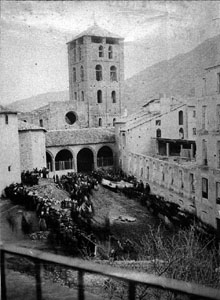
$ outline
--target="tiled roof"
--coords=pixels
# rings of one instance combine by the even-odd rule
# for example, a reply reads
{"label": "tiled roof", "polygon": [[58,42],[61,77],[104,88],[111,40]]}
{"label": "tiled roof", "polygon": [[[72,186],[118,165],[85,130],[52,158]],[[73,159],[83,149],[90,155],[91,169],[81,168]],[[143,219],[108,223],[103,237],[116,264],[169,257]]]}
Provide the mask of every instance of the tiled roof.
{"label": "tiled roof", "polygon": [[118,35],[114,33],[112,33],[105,29],[100,27],[96,24],[94,24],[94,25],[90,27],[72,39],[69,43],[72,41],[84,36],[91,36],[104,37],[113,38],[124,39]]}
{"label": "tiled roof", "polygon": [[64,130],[60,130],[48,131],[46,134],[46,146],[56,146],[73,145],[78,144],[76,145],[85,144],[91,144],[111,142],[115,142],[115,136],[114,131],[113,129],[99,128],[84,128],[86,129]]}
{"label": "tiled roof", "polygon": [[18,125],[18,130],[21,131],[33,131],[42,130],[46,131],[46,129],[45,128],[34,125],[27,122],[26,122],[19,120]]}
{"label": "tiled roof", "polygon": [[0,106],[0,114],[6,114],[4,113],[11,114],[17,114],[17,112],[9,109],[8,108],[1,105]]}

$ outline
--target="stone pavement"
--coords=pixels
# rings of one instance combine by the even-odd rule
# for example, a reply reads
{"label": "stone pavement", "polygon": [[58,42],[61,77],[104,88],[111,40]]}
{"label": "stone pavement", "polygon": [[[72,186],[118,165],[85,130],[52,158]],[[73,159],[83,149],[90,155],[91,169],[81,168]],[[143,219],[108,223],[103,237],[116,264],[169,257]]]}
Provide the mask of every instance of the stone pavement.
{"label": "stone pavement", "polygon": [[[14,271],[8,269],[6,274],[7,294],[7,300],[36,300],[36,293],[35,278],[31,276]],[[42,285],[42,295],[43,293],[42,300],[77,300],[77,290],[73,289],[66,286],[62,286],[49,280],[43,280]],[[99,296],[89,293],[85,293],[85,300],[101,300],[105,299]]]}

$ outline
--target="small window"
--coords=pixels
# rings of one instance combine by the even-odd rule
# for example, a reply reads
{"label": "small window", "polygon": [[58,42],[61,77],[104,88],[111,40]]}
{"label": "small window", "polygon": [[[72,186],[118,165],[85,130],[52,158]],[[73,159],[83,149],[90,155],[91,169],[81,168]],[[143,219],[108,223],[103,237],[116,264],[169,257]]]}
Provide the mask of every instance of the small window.
{"label": "small window", "polygon": [[81,101],[84,101],[84,91],[81,91]]}
{"label": "small window", "polygon": [[119,43],[118,39],[110,38],[106,38],[106,44],[118,44]]}
{"label": "small window", "polygon": [[43,119],[40,119],[39,121],[40,127],[43,127]]}
{"label": "small window", "polygon": [[97,103],[102,103],[102,92],[103,91],[99,90],[97,92]]}
{"label": "small window", "polygon": [[202,178],[202,197],[208,199],[208,179],[206,178]]}
{"label": "small window", "polygon": [[206,125],[207,121],[207,117],[206,113],[207,111],[206,106],[202,106],[202,129],[207,129],[207,123]]}
{"label": "small window", "polygon": [[74,92],[74,99],[77,100],[77,92]]}
{"label": "small window", "polygon": [[5,124],[9,124],[9,119],[7,113],[5,116]]}
{"label": "small window", "polygon": [[113,90],[111,94],[112,102],[112,103],[116,103],[116,92],[114,91]]}
{"label": "small window", "polygon": [[111,59],[113,58],[113,51],[112,46],[109,46],[108,51],[108,58]]}
{"label": "small window", "polygon": [[23,122],[27,122],[28,121],[24,119]]}
{"label": "small window", "polygon": [[103,46],[99,46],[99,57],[104,57],[104,51]]}
{"label": "small window", "polygon": [[183,125],[183,111],[181,111],[183,110],[179,111],[179,125]]}
{"label": "small window", "polygon": [[82,50],[80,45],[78,49],[79,56],[79,60],[83,59],[82,58]]}
{"label": "small window", "polygon": [[156,125],[159,126],[161,125],[161,120],[156,120]]}
{"label": "small window", "polygon": [[11,166],[8,166],[8,172],[12,171],[11,170]]}
{"label": "small window", "polygon": [[80,75],[81,81],[84,81],[84,69],[82,65],[80,68]]}
{"label": "small window", "polygon": [[98,126],[101,127],[102,125],[102,118],[99,118],[98,121]]}
{"label": "small window", "polygon": [[217,90],[219,94],[220,92],[220,73],[218,73],[217,76]]}
{"label": "small window", "polygon": [[193,128],[193,135],[196,135],[196,128]]}
{"label": "small window", "polygon": [[216,204],[220,205],[220,182],[216,182]]}
{"label": "small window", "polygon": [[208,164],[207,149],[207,141],[206,140],[202,140],[202,150],[203,164],[207,166]]}
{"label": "small window", "polygon": [[159,138],[161,137],[161,131],[162,130],[158,129],[156,131],[156,137]]}
{"label": "small window", "polygon": [[96,69],[95,67],[96,71],[96,80],[98,81],[102,81],[102,66],[100,65],[96,65]]}
{"label": "small window", "polygon": [[113,81],[117,81],[117,68],[115,66],[111,66],[110,71],[110,80]]}
{"label": "small window", "polygon": [[193,116],[195,119],[196,115],[196,110],[193,110]]}
{"label": "small window", "polygon": [[78,39],[78,44],[81,44],[79,45],[83,44],[83,37],[82,37]]}
{"label": "small window", "polygon": [[73,71],[73,82],[76,82],[76,68],[74,66]]}
{"label": "small window", "polygon": [[116,118],[113,118],[113,126],[115,126]]}
{"label": "small window", "polygon": [[76,122],[77,118],[76,114],[72,111],[68,112],[65,116],[65,120],[67,124],[72,125]]}
{"label": "small window", "polygon": [[92,36],[91,39],[92,43],[102,43],[102,38],[100,37]]}

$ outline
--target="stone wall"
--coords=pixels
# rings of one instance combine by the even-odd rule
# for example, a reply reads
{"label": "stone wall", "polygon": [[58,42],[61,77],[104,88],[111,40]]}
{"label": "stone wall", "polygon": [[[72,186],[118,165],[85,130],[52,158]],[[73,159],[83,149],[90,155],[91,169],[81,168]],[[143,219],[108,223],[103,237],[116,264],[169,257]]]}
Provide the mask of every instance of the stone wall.
{"label": "stone wall", "polygon": [[4,188],[12,183],[21,182],[20,171],[20,163],[19,148],[18,127],[18,123],[17,114],[8,114],[8,124],[6,124],[5,119],[5,114],[0,114],[0,150],[1,148],[0,155],[0,197]]}

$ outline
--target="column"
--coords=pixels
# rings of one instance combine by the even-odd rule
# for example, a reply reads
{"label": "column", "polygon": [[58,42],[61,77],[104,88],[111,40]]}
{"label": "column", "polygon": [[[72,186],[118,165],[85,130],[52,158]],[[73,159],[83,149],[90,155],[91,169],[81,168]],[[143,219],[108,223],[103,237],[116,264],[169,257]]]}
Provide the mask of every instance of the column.
{"label": "column", "polygon": [[192,160],[193,159],[194,147],[193,143],[191,144],[190,155],[190,159]]}
{"label": "column", "polygon": [[166,143],[166,156],[169,157],[170,150],[169,147],[169,143]]}

